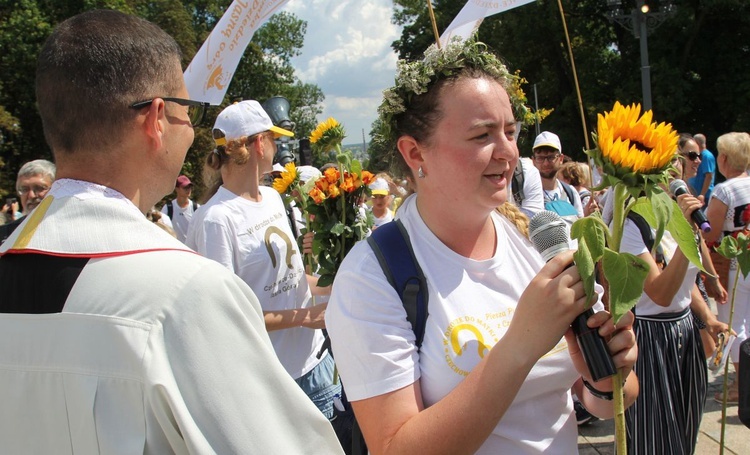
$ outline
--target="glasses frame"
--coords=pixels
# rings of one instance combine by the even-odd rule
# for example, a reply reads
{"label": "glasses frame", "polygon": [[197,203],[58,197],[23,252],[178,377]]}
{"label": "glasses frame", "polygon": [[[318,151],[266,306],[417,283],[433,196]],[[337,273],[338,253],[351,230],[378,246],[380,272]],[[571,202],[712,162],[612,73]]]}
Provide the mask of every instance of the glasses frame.
{"label": "glasses frame", "polygon": [[684,154],[683,155],[683,156],[691,161],[695,161],[701,157],[700,153],[692,151]]}
{"label": "glasses frame", "polygon": [[203,102],[194,100],[171,97],[156,97],[154,98],[133,103],[129,107],[133,109],[141,109],[150,105],[157,99],[161,99],[165,101],[173,102],[183,106],[194,107],[198,107],[196,118],[194,119],[189,115],[189,119],[192,127],[196,127],[201,125],[205,121],[207,110],[211,106],[209,102]]}
{"label": "glasses frame", "polygon": [[[22,195],[29,194],[32,192],[37,196],[41,194],[45,194],[52,188],[49,186],[42,186],[32,185],[34,186],[23,188],[25,187],[17,188],[16,190],[18,195]],[[41,189],[41,192],[36,190]]]}
{"label": "glasses frame", "polygon": [[552,162],[559,158],[562,154],[559,152],[554,154],[540,155],[533,155],[533,160],[537,162],[542,163],[546,161],[551,163]]}

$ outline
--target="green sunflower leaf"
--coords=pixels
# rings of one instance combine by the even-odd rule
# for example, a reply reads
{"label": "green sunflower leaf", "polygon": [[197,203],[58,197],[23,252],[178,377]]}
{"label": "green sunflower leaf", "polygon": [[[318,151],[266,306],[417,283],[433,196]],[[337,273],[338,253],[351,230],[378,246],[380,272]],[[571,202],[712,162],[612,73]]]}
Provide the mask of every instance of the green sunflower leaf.
{"label": "green sunflower leaf", "polygon": [[615,323],[619,321],[621,317],[633,308],[640,298],[643,291],[645,280],[649,270],[648,264],[638,257],[628,253],[617,253],[606,247],[602,261],[602,266],[609,285],[609,304]]}

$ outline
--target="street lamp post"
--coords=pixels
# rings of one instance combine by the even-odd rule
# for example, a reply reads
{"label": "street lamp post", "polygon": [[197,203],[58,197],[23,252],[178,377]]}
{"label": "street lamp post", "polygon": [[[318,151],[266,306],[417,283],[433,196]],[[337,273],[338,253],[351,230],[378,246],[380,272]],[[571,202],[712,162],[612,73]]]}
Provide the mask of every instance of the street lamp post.
{"label": "street lamp post", "polygon": [[622,0],[607,0],[608,11],[607,18],[611,21],[617,23],[632,32],[635,38],[640,40],[641,73],[643,102],[643,109],[648,111],[652,109],[650,70],[648,51],[648,33],[650,29],[654,29],[663,23],[673,12],[673,6],[671,1],[661,1],[661,11],[652,11],[646,0],[636,0],[636,6],[629,13],[625,12]]}

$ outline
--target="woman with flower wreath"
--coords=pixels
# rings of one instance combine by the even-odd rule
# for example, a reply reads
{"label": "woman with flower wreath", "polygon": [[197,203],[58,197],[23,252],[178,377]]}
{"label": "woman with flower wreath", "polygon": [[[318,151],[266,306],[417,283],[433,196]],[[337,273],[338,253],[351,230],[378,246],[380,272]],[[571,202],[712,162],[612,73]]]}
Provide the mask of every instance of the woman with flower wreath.
{"label": "woman with flower wreath", "polygon": [[[720,136],[717,140],[718,155],[717,160],[717,167],[727,180],[717,185],[714,189],[706,211],[706,215],[713,228],[711,232],[705,234],[706,241],[710,244],[720,243],[721,237],[744,231],[750,223],[750,178],[748,178],[748,169],[750,165],[750,134],[742,132],[732,132]],[[732,321],[732,328],[736,333],[736,338],[730,349],[730,357],[734,365],[735,371],[738,371],[740,354],[739,345],[750,336],[750,280],[740,274],[739,280],[736,284],[736,294],[734,298],[734,315]],[[729,387],[728,404],[738,404],[739,394],[738,383],[736,378]],[[735,285],[737,262],[733,260],[730,266],[727,289],[731,292]],[[718,305],[719,320],[729,322],[729,305]],[[713,397],[720,402],[724,400],[720,393]]]}
{"label": "woman with flower wreath", "polygon": [[[568,326],[584,310],[586,299],[583,284],[568,252],[558,256],[545,265],[524,234],[527,218],[506,201],[507,191],[519,155],[515,141],[516,121],[508,90],[512,74],[482,43],[454,41],[444,49],[429,48],[422,62],[400,62],[396,86],[386,91],[379,112],[385,141],[400,172],[413,176],[418,191],[404,201],[396,215],[405,227],[427,282],[429,304],[424,339],[419,350],[401,302],[366,241],[355,245],[337,273],[326,319],[341,377],[371,453],[576,453],[577,431],[570,392],[571,386],[591,411],[601,417],[612,417],[611,378],[594,383]],[[626,401],[631,403],[638,391],[638,379],[629,373],[637,354],[629,315],[615,328],[608,312],[600,311],[589,319],[589,326],[610,339],[608,344],[616,365],[626,371]]]}
{"label": "woman with flower wreath", "polygon": [[212,132],[218,148],[207,156],[205,171],[218,186],[213,195],[194,215],[189,228],[186,244],[202,255],[218,262],[231,270],[247,283],[257,296],[263,310],[266,328],[277,356],[286,370],[330,421],[333,416],[333,396],[340,392],[340,385],[333,382],[334,363],[331,356],[316,357],[324,341],[323,333],[326,304],[313,305],[311,294],[327,294],[329,289],[316,287],[317,279],[306,274],[296,240],[290,226],[282,199],[276,190],[259,184],[261,178],[272,171],[272,163],[276,150],[275,138],[279,135],[292,136],[292,132],[276,127],[257,101],[247,100],[227,106],[218,116]]}

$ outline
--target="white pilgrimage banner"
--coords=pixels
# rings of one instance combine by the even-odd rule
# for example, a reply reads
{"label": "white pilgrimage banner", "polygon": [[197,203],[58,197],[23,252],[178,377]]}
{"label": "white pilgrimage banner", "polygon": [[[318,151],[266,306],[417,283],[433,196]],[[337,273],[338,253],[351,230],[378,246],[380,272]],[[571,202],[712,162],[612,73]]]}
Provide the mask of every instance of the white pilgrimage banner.
{"label": "white pilgrimage banner", "polygon": [[235,0],[227,9],[189,65],[184,74],[186,85],[191,99],[210,103],[214,105],[220,105],[230,82],[242,56],[254,33],[274,12],[289,0]]}
{"label": "white pilgrimage banner", "polygon": [[464,39],[470,37],[479,26],[484,18],[499,13],[533,2],[534,0],[496,0],[492,1],[478,0],[468,0],[466,4],[443,33],[440,38],[440,43],[444,46],[449,42],[451,38],[458,36]]}

